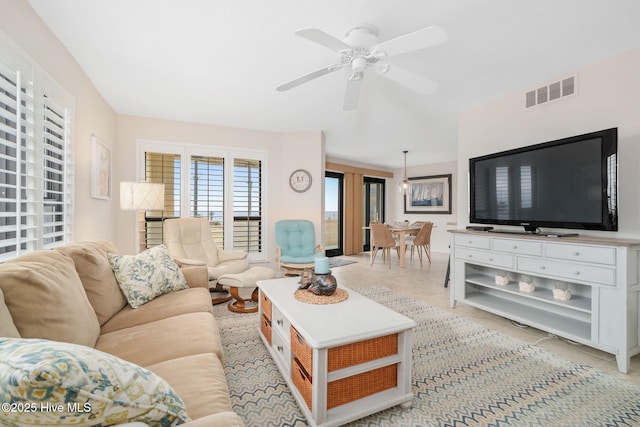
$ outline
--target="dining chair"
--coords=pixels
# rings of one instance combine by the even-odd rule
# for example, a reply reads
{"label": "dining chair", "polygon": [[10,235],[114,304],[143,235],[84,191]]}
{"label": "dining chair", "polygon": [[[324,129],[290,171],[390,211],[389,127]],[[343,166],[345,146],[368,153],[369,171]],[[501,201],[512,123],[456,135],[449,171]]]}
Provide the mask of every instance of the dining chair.
{"label": "dining chair", "polygon": [[414,248],[416,248],[420,262],[421,268],[423,264],[422,251],[424,251],[430,263],[431,263],[430,245],[430,239],[433,226],[433,222],[425,222],[422,226],[417,235],[407,240],[407,246],[411,246],[411,252],[410,259],[413,259]]}
{"label": "dining chair", "polygon": [[399,246],[397,241],[393,236],[388,226],[378,223],[370,223],[371,237],[371,267],[375,260],[378,250],[382,249],[383,257],[383,261],[388,260],[390,270],[391,266],[391,249],[394,248],[399,252]]}

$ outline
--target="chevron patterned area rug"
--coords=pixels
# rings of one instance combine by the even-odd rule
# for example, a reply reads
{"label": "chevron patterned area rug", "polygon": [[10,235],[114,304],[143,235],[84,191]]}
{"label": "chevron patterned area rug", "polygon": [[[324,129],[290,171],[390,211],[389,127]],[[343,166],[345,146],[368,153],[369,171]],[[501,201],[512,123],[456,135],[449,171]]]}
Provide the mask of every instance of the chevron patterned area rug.
{"label": "chevron patterned area rug", "polygon": [[[631,385],[584,365],[566,361],[548,351],[520,341],[422,302],[403,296],[383,287],[371,287],[356,290],[362,294],[415,320],[418,324],[414,332],[412,384],[414,396],[412,407],[407,410],[394,407],[349,424],[353,426],[513,426],[640,426],[640,386]],[[247,426],[306,426],[306,422],[286,384],[258,336],[258,314],[232,314],[223,305],[214,308],[219,323],[225,354],[224,366],[234,410],[243,418]]]}

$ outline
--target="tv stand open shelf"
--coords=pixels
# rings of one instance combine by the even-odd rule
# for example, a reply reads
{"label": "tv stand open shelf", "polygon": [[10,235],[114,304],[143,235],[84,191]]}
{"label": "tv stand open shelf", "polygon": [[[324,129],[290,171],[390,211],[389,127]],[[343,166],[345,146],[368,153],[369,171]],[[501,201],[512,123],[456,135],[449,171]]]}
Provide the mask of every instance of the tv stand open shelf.
{"label": "tv stand open shelf", "polygon": [[[621,372],[627,373],[631,356],[640,352],[639,331],[640,288],[639,277],[640,241],[632,240],[596,238],[583,236],[558,239],[532,235],[513,235],[461,230],[453,230],[451,236],[451,277],[450,300],[452,308],[458,301],[613,354]],[[571,298],[565,301],[553,298],[554,288],[569,290]],[[534,283],[536,289],[532,292],[520,291],[520,280]],[[509,283],[505,285],[496,284],[496,275],[509,276]]]}

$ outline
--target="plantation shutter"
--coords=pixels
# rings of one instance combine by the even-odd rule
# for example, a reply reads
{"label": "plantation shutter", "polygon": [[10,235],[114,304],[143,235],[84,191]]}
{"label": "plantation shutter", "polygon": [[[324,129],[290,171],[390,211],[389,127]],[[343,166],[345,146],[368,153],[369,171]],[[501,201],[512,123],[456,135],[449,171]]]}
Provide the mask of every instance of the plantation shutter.
{"label": "plantation shutter", "polygon": [[42,216],[43,234],[43,248],[49,248],[66,241],[71,228],[67,221],[68,215],[64,215],[73,209],[70,202],[70,186],[67,180],[70,175],[71,161],[72,156],[68,149],[68,135],[69,131],[66,109],[58,105],[45,95],[43,105],[43,164],[44,168],[43,183],[43,212]]}
{"label": "plantation shutter", "polygon": [[233,209],[234,213],[234,218],[233,237],[234,249],[243,250],[250,252],[262,252],[262,171],[262,162],[258,160],[235,158],[234,163]]}
{"label": "plantation shutter", "polygon": [[28,60],[25,54],[17,52],[0,37],[0,128],[0,261],[13,258],[27,252],[56,246],[71,241],[73,203],[73,160],[70,130],[74,99]]}
{"label": "plantation shutter", "polygon": [[23,81],[21,73],[0,64],[0,207],[0,260],[12,258],[25,251],[37,249],[36,216],[36,196],[34,152],[34,104],[32,87]]}
{"label": "plantation shutter", "polygon": [[150,152],[145,153],[145,180],[148,182],[164,184],[164,210],[160,211],[145,211],[145,243],[147,248],[162,244],[163,242],[163,219],[180,217],[181,187],[181,156],[177,154]]}
{"label": "plantation shutter", "polygon": [[190,216],[207,218],[209,222],[214,240],[220,248],[224,248],[224,158],[219,157],[197,156],[191,156],[190,169]]}

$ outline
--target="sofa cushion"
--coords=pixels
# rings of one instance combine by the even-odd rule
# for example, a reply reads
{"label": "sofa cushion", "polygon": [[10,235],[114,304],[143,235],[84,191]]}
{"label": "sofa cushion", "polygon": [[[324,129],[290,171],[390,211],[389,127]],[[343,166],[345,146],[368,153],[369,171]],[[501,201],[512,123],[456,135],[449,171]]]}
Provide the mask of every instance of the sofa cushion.
{"label": "sofa cushion", "polygon": [[181,397],[185,404],[190,417],[196,419],[207,415],[221,412],[232,411],[227,384],[222,364],[214,354],[208,353],[173,359],[146,367],[167,381]]}
{"label": "sofa cushion", "polygon": [[85,425],[100,426],[133,421],[140,421],[156,427],[174,426],[189,420],[183,401],[165,380],[150,371],[89,347],[65,343],[42,340],[6,338],[0,340],[0,393],[5,401],[18,403],[39,409],[46,405],[57,410],[15,411],[1,411],[0,418],[9,426],[38,425]]}
{"label": "sofa cushion", "polygon": [[187,285],[191,288],[202,288],[209,289],[208,271],[206,266],[188,266],[182,265],[180,268],[187,282]]}
{"label": "sofa cushion", "polygon": [[197,312],[204,312],[213,313],[213,308],[211,302],[211,297],[208,289],[198,288],[191,288],[163,295],[135,309],[128,305],[102,326],[101,331],[103,334],[117,330],[152,322],[158,320],[182,314]]}
{"label": "sofa cushion", "polygon": [[88,299],[76,270],[72,259],[59,252],[42,250],[29,253],[0,264],[0,287],[3,292],[6,305],[21,336],[25,338],[41,338],[93,346],[101,330],[95,313]]}
{"label": "sofa cushion", "polygon": [[110,242],[102,241],[72,243],[55,248],[73,259],[77,271],[90,302],[96,313],[100,325],[102,325],[125,306],[127,302],[117,282],[107,257],[107,253],[117,253],[116,249]]}
{"label": "sofa cushion", "polygon": [[14,323],[10,313],[4,301],[4,297],[0,288],[0,337],[6,337],[19,338],[20,335]]}
{"label": "sofa cushion", "polygon": [[222,346],[217,324],[214,317],[209,313],[188,313],[140,325],[111,332],[101,335],[96,343],[96,348],[142,366],[146,366],[175,358],[204,353],[215,353],[222,361],[223,355]]}
{"label": "sofa cushion", "polygon": [[185,277],[171,257],[168,251],[164,245],[159,245],[134,256],[130,255],[118,255],[109,253],[108,258],[118,283],[131,307],[136,308],[152,300],[158,296],[175,291],[188,288]]}

